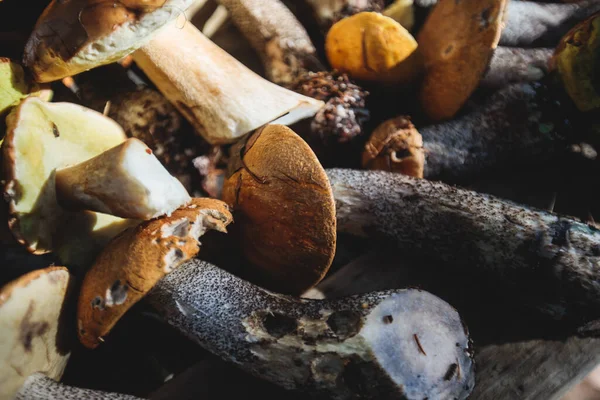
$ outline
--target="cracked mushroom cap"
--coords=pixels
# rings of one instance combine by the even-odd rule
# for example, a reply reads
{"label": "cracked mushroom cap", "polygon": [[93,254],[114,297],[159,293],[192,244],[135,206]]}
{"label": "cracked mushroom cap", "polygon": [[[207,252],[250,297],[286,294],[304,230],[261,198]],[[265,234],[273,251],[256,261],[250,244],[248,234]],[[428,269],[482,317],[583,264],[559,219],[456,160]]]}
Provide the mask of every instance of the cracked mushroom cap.
{"label": "cracked mushroom cap", "polygon": [[52,91],[47,88],[41,88],[39,85],[29,82],[26,77],[23,68],[18,64],[7,58],[0,57],[0,116],[3,116],[6,111],[15,106],[24,98],[30,95],[39,97],[46,101],[50,101],[52,96]]}
{"label": "cracked mushroom cap", "polygon": [[308,144],[289,128],[282,125],[268,125],[251,134],[232,148],[232,160],[228,176],[223,187],[223,200],[232,206],[236,220],[235,228],[239,233],[243,253],[253,265],[253,278],[269,289],[285,293],[299,294],[318,283],[328,271],[334,257],[336,246],[336,228],[335,203],[329,181],[322,166]]}
{"label": "cracked mushroom cap", "polygon": [[167,23],[184,14],[184,11],[194,0],[121,0],[116,2],[111,0],[53,0],[40,17],[26,45],[24,55],[24,65],[28,67],[38,82],[49,82],[73,75],[98,66],[115,62],[136,50],[150,40],[152,34]]}
{"label": "cracked mushroom cap", "polygon": [[135,222],[108,215],[90,212],[71,213],[65,210],[58,204],[55,191],[55,170],[83,162],[125,141],[126,136],[121,127],[112,120],[95,111],[71,103],[48,103],[32,96],[22,101],[20,105],[12,110],[7,119],[7,134],[2,145],[2,156],[6,183],[3,189],[3,193],[8,202],[9,214],[9,226],[16,239],[32,253],[41,254],[56,251],[64,262],[78,264],[94,256],[94,250],[106,243],[108,238]]}
{"label": "cracked mushroom cap", "polygon": [[126,230],[112,240],[102,251],[85,277],[81,287],[77,314],[79,339],[83,345],[89,348],[97,347],[103,336],[107,335],[123,314],[143,297],[164,276],[200,252],[199,237],[209,230],[225,232],[228,224],[232,222],[232,217],[226,204],[216,199],[202,198],[194,198],[189,204],[176,210],[170,215],[144,222],[137,226]]}
{"label": "cracked mushroom cap", "polygon": [[476,88],[486,71],[494,51],[499,41],[508,0],[465,0],[461,1],[441,0],[431,11],[417,37],[419,48],[423,56],[425,72],[419,96],[424,111],[433,120],[449,119],[457,113]]}
{"label": "cracked mushroom cap", "polygon": [[57,380],[61,378],[70,354],[68,347],[69,331],[64,324],[64,314],[72,283],[71,276],[65,267],[49,267],[44,269],[32,271],[9,283],[0,289],[0,330],[2,339],[0,341],[0,399],[12,399],[29,375],[41,371],[50,378]]}
{"label": "cracked mushroom cap", "polygon": [[600,77],[598,72],[600,68],[600,13],[596,13],[570,30],[561,40],[551,61],[551,68],[556,71],[562,82],[563,86],[579,110],[584,112],[600,110]]}

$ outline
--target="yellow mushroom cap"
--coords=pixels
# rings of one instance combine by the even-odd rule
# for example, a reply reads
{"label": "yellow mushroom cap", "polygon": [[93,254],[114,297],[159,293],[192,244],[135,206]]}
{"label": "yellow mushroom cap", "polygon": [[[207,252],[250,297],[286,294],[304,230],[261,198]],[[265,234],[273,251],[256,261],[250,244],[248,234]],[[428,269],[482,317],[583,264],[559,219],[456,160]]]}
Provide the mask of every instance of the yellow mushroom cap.
{"label": "yellow mushroom cap", "polygon": [[351,16],[344,18],[333,25],[327,34],[325,46],[328,60],[332,67],[337,70],[348,73],[352,78],[385,83],[409,83],[421,72],[421,59],[417,47],[417,42],[411,34],[394,19],[375,12],[362,12]]}

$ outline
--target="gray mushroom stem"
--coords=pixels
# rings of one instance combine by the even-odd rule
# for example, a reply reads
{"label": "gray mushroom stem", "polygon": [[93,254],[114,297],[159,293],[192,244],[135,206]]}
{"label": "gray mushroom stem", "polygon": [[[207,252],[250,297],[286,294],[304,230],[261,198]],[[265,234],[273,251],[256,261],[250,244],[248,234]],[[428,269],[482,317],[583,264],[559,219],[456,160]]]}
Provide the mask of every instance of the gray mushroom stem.
{"label": "gray mushroom stem", "polygon": [[397,247],[398,252],[425,257],[445,268],[455,268],[462,271],[487,272],[491,279],[506,288],[506,292],[523,299],[523,304],[536,309],[551,317],[568,323],[583,324],[600,317],[600,280],[597,273],[600,262],[600,230],[573,219],[527,207],[486,195],[443,184],[381,171],[366,171],[331,169],[326,171],[331,182],[336,203],[338,232],[390,239]]}
{"label": "gray mushroom stem", "polygon": [[527,165],[537,165],[563,154],[574,133],[566,114],[565,107],[558,102],[546,86],[537,82],[512,84],[498,91],[479,107],[449,121],[418,128],[423,138],[426,157],[424,172],[424,178],[452,182],[463,182],[488,171]]}
{"label": "gray mushroom stem", "polygon": [[66,400],[80,400],[84,399],[105,400],[141,400],[141,398],[125,394],[100,391],[69,386],[62,384],[52,379],[41,373],[35,373],[28,377],[24,384],[16,395],[14,400],[45,400],[49,399]]}
{"label": "gray mushroom stem", "polygon": [[206,349],[258,377],[272,382],[280,386],[334,399],[428,399],[466,398],[473,388],[474,380],[470,340],[457,312],[441,299],[427,292],[414,289],[379,292],[333,300],[322,301],[301,299],[269,292],[205,262],[193,260],[164,277],[147,296],[148,300],[167,321]]}
{"label": "gray mushroom stem", "polygon": [[547,73],[549,68],[548,63],[554,52],[553,48],[528,48],[498,47],[494,52],[487,72],[480,83],[481,87],[492,88],[499,88],[512,83],[537,81],[543,78]]}
{"label": "gray mushroom stem", "polygon": [[584,0],[579,2],[566,4],[552,3],[541,3],[529,1],[510,1],[507,8],[506,26],[501,35],[500,45],[505,46],[530,47],[553,47],[557,45],[562,36],[578,23],[596,12],[600,11],[600,3],[596,0]]}

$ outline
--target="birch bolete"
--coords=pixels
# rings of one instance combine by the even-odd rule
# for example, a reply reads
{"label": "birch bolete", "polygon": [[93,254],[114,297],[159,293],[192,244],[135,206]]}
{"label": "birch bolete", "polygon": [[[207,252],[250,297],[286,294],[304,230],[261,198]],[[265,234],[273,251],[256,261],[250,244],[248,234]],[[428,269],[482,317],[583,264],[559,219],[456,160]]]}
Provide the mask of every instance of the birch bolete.
{"label": "birch bolete", "polygon": [[274,120],[286,125],[312,116],[323,106],[322,102],[293,92],[271,83],[257,75],[204,36],[190,22],[178,26],[177,16],[191,4],[192,0],[143,1],[131,0],[123,2],[76,0],[66,2],[54,0],[40,17],[25,49],[24,62],[31,70],[37,81],[43,82],[57,80],[95,67],[113,62],[132,52],[134,60],[159,89],[210,144],[224,144],[233,142],[246,133]]}

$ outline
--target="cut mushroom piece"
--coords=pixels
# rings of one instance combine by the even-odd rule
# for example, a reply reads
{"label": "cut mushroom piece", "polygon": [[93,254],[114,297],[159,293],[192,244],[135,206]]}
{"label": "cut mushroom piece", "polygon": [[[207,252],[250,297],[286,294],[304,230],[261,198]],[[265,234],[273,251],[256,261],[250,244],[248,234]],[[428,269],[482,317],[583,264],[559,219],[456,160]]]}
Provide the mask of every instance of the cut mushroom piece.
{"label": "cut mushroom piece", "polygon": [[360,398],[369,399],[465,399],[474,387],[474,372],[470,339],[457,311],[441,299],[425,291],[410,289],[371,293],[328,301],[311,301],[269,292],[205,262],[193,260],[162,279],[148,296],[148,300],[168,322],[206,349],[256,376],[288,389],[297,389],[323,398],[344,399]]}
{"label": "cut mushroom piece", "polygon": [[170,214],[176,209],[188,203],[191,198],[181,183],[168,172],[144,143],[138,139],[130,138],[124,142],[90,159],[76,165],[57,170],[55,175],[56,195],[59,204],[66,209],[74,211],[89,210],[113,215],[124,218],[146,220]]}
{"label": "cut mushroom piece", "polygon": [[43,88],[36,84],[30,82],[26,79],[23,67],[7,58],[0,57],[0,117],[12,107],[17,105],[21,100],[29,95],[39,97],[46,101],[50,101],[52,97],[52,91],[48,88]]}
{"label": "cut mushroom piece", "polygon": [[600,78],[598,74],[600,67],[600,12],[575,26],[575,27],[563,37],[558,46],[551,62],[551,68],[557,72],[564,88],[579,110],[583,112],[600,112]]}
{"label": "cut mushroom piece", "polygon": [[72,335],[65,316],[72,286],[71,276],[65,267],[49,267],[44,269],[32,271],[9,283],[0,289],[0,330],[2,337],[0,344],[0,399],[12,399],[29,375],[38,372],[46,374],[50,379],[57,380],[61,378],[69,358]]}
{"label": "cut mushroom piece", "polygon": [[465,0],[460,2],[450,1],[443,1],[437,4],[430,13],[417,38],[420,51],[423,56],[425,73],[419,96],[422,107],[428,116],[434,120],[442,120],[451,118],[457,113],[478,85],[485,73],[499,40],[503,25],[507,0]]}
{"label": "cut mushroom piece", "polygon": [[105,400],[143,400],[141,398],[125,394],[107,392],[89,389],[73,387],[59,383],[52,379],[41,373],[35,373],[28,377],[25,381],[23,385],[12,400],[45,400],[49,399],[66,400],[80,400],[84,399]]}
{"label": "cut mushroom piece", "polygon": [[158,280],[197,254],[201,250],[198,238],[209,230],[226,231],[226,226],[233,220],[226,204],[218,200],[205,198],[193,198],[190,204],[176,210],[170,215],[144,222],[123,232],[109,243],[98,256],[83,280],[79,296],[77,317],[79,338],[84,347],[93,348],[98,346],[103,336],[107,335],[118,320],[127,310],[145,296]]}
{"label": "cut mushroom piece", "polygon": [[413,81],[420,73],[422,69],[422,59],[417,47],[417,42],[409,32],[397,22],[391,18],[375,12],[361,12],[338,21],[328,31],[325,44],[327,59],[334,69],[347,73],[353,78],[383,83],[400,84],[407,84]]}
{"label": "cut mushroom piece", "polygon": [[126,137],[121,127],[112,120],[99,113],[74,104],[64,103],[48,103],[30,96],[11,112],[7,119],[7,134],[2,146],[2,152],[6,181],[3,192],[9,207],[9,225],[16,239],[33,253],[40,254],[55,251],[60,254],[64,263],[84,264],[91,259],[106,241],[106,235],[136,222],[111,216],[89,212],[69,213],[57,204],[54,179],[56,169],[79,163],[95,156],[125,141]]}
{"label": "cut mushroom piece", "polygon": [[330,186],[323,168],[309,146],[289,128],[281,125],[267,125],[233,147],[228,174],[223,187],[223,200],[232,207],[236,221],[234,228],[239,237],[243,253],[252,264],[253,280],[270,289],[284,293],[299,294],[319,282],[327,272],[333,260],[336,244],[335,206]]}
{"label": "cut mushroom piece", "polygon": [[290,124],[313,116],[325,103],[288,90],[263,79],[209,40],[190,23],[181,24],[174,18],[190,4],[190,0],[170,0],[163,4],[132,1],[125,5],[105,1],[88,6],[85,0],[62,1],[53,0],[38,21],[26,48],[24,60],[38,81],[51,81],[120,59],[125,55],[133,52],[133,59],[153,82],[202,136],[211,144],[225,144],[234,142],[243,135],[265,124],[276,120],[283,124]]}

